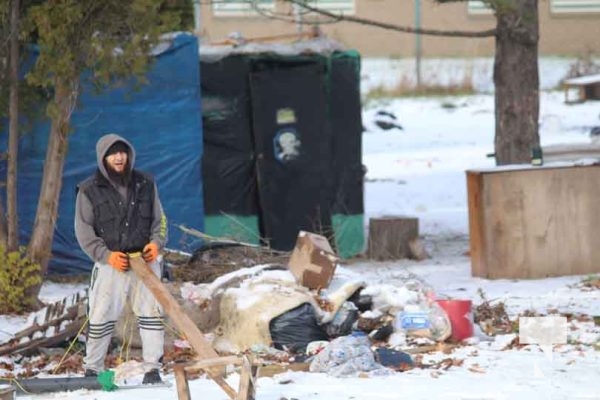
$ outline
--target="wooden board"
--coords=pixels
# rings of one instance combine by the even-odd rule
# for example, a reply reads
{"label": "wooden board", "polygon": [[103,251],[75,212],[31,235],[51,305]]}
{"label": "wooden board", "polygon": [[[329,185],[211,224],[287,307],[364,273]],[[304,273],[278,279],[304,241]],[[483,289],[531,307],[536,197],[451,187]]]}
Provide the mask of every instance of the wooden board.
{"label": "wooden board", "polygon": [[287,372],[288,371],[297,371],[308,372],[310,367],[310,363],[306,362],[305,363],[301,363],[279,364],[275,363],[262,365],[258,369],[258,377],[272,377],[275,375]]}
{"label": "wooden board", "polygon": [[240,380],[239,385],[238,396],[236,400],[255,400],[255,385],[256,367],[251,364],[248,358],[245,355],[242,360],[240,374]]}
{"label": "wooden board", "polygon": [[188,381],[187,380],[186,373],[183,366],[177,364],[174,368],[174,373],[176,380],[176,389],[177,387],[178,400],[191,400],[191,398]]}
{"label": "wooden board", "polygon": [[468,208],[470,251],[472,270],[472,274],[479,277],[486,276],[485,269],[487,265],[484,255],[486,254],[485,241],[485,233],[483,229],[485,221],[483,215],[483,203],[481,197],[483,174],[473,173],[467,173]]}
{"label": "wooden board", "polygon": [[538,278],[600,272],[600,231],[600,166],[506,169],[467,172],[468,205],[472,272],[474,276],[489,278]]}
{"label": "wooden board", "polygon": [[[160,280],[146,264],[142,258],[138,257],[130,257],[130,264],[131,268],[153,294],[166,313],[171,319],[176,326],[185,336],[189,343],[201,359],[209,358],[210,359],[220,357],[205,338],[203,334],[190,318],[184,313],[179,304]],[[224,372],[224,368],[217,368],[214,367],[205,369],[208,374],[229,396],[233,400],[236,396],[236,392],[223,378]]]}

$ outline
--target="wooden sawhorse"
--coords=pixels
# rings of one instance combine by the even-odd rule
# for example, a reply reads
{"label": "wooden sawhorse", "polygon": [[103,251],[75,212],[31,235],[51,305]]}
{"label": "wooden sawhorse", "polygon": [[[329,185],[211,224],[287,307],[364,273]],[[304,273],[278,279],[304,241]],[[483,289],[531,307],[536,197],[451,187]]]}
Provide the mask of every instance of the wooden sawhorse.
{"label": "wooden sawhorse", "polygon": [[178,400],[192,400],[190,394],[186,372],[207,371],[209,368],[217,366],[236,365],[240,365],[240,379],[238,392],[233,400],[255,400],[255,382],[257,366],[253,364],[247,356],[227,356],[178,364],[174,366],[174,371],[178,396]]}
{"label": "wooden sawhorse", "polygon": [[[140,254],[130,255],[130,264],[131,268],[150,291],[176,326],[184,335],[190,345],[196,353],[199,359],[176,373],[177,384],[179,399],[190,399],[189,390],[184,390],[187,386],[187,379],[184,371],[202,370],[225,391],[231,400],[254,400],[254,387],[252,383],[252,396],[249,398],[250,387],[253,376],[251,364],[246,357],[220,357],[195,324],[184,311],[160,280],[146,264]],[[225,366],[230,364],[241,365],[240,389],[237,393],[224,379]],[[183,393],[179,388],[181,383]]]}

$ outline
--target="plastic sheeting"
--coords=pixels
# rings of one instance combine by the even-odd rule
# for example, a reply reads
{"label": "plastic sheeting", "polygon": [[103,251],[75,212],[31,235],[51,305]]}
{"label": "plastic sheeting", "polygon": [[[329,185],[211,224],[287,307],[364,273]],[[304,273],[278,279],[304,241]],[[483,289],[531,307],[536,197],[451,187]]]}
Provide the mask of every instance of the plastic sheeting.
{"label": "plastic sheeting", "polygon": [[363,332],[357,331],[350,335],[338,337],[332,341],[320,352],[313,359],[309,367],[311,372],[324,372],[333,377],[344,377],[361,376],[365,374],[368,376],[382,376],[389,375],[393,373],[390,369],[384,367],[376,361],[371,346],[370,340]]}
{"label": "plastic sheeting", "polygon": [[[169,222],[169,248],[186,250],[181,231],[175,227],[180,223],[203,231],[203,194],[201,172],[201,160],[203,149],[201,117],[199,60],[197,38],[184,33],[171,36],[155,55],[155,61],[146,76],[150,84],[137,87],[131,82],[122,84],[118,88],[98,93],[83,79],[79,105],[72,115],[69,140],[52,251],[50,271],[60,273],[84,272],[91,270],[92,262],[81,250],[75,238],[73,227],[76,185],[95,171],[96,165],[95,143],[105,133],[117,133],[128,139],[137,150],[136,167],[154,175],[158,185],[160,198]],[[46,119],[35,124],[31,132],[24,134],[19,143],[18,168],[18,211],[21,243],[26,244],[30,237],[36,212],[50,124]],[[7,149],[7,134],[0,135],[0,149]],[[0,174],[6,175],[6,161],[0,162]]]}

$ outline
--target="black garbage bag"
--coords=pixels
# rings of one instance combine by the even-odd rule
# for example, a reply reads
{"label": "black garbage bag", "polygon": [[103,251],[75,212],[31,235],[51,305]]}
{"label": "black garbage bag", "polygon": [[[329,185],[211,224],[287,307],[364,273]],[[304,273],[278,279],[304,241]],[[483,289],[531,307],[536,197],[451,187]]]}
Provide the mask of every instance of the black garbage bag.
{"label": "black garbage bag", "polygon": [[280,315],[272,319],[269,325],[270,332],[273,343],[273,347],[293,353],[304,353],[308,344],[313,341],[328,340],[328,336],[322,326],[318,324],[313,306],[309,303],[304,303],[299,306]]}
{"label": "black garbage bag", "polygon": [[348,335],[354,330],[356,321],[358,320],[359,314],[357,307],[352,302],[346,301],[342,305],[330,323],[324,325],[326,332],[330,338],[335,338]]}
{"label": "black garbage bag", "polygon": [[394,324],[387,324],[371,332],[369,335],[370,338],[375,341],[387,341],[392,334],[394,333],[395,329],[393,325]]}
{"label": "black garbage bag", "polygon": [[363,295],[362,292],[363,288],[360,288],[351,295],[348,299],[348,301],[354,303],[354,304],[360,312],[364,312],[370,310],[371,310],[373,304],[372,300],[372,296],[368,295]]}
{"label": "black garbage bag", "polygon": [[415,364],[410,354],[402,351],[397,350],[384,347],[378,347],[375,351],[375,360],[384,366],[391,368],[398,371],[405,371],[413,368]]}

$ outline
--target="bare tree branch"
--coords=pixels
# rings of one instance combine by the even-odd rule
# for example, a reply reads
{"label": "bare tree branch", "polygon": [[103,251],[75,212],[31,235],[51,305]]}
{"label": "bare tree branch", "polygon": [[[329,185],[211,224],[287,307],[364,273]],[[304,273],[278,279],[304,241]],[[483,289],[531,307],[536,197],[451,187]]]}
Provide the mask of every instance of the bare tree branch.
{"label": "bare tree branch", "polygon": [[[417,28],[406,26],[401,26],[367,19],[354,16],[332,13],[332,12],[315,7],[310,6],[301,0],[283,0],[284,2],[297,5],[311,12],[331,18],[335,22],[345,21],[400,32],[434,36],[476,38],[491,37],[496,35],[496,29],[492,29],[483,31],[454,31]],[[311,21],[303,21],[304,23],[311,24]]]}

